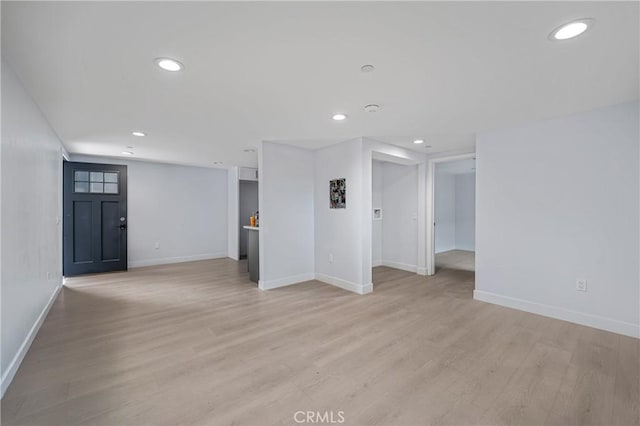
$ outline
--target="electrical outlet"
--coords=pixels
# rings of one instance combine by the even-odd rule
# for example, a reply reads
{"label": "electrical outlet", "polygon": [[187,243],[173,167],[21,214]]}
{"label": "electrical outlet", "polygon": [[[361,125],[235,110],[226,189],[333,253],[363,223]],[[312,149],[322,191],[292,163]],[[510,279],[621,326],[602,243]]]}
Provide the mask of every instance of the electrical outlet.
{"label": "electrical outlet", "polygon": [[329,254],[329,255],[328,259],[329,263],[333,263],[334,259],[333,254]]}
{"label": "electrical outlet", "polygon": [[154,245],[154,249],[157,250],[161,247],[160,246],[159,242],[156,242]]}
{"label": "electrical outlet", "polygon": [[577,291],[586,292],[587,290],[587,280],[585,279],[577,279],[576,282],[576,289]]}

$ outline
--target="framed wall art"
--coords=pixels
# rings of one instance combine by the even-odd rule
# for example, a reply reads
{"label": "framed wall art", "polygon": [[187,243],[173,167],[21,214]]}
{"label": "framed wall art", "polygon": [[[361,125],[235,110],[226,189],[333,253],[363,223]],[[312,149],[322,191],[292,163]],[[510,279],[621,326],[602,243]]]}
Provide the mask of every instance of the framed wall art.
{"label": "framed wall art", "polygon": [[346,208],[346,180],[347,179],[343,178],[336,179],[330,180],[330,209],[342,209]]}

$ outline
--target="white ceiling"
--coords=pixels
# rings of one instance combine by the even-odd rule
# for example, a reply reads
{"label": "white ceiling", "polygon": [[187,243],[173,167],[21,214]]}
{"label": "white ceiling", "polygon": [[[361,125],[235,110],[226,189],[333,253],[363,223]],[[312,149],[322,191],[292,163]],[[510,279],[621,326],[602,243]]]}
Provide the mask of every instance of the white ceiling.
{"label": "white ceiling", "polygon": [[446,162],[436,163],[436,173],[456,174],[460,174],[475,173],[475,159],[463,159],[465,160],[450,161]]}
{"label": "white ceiling", "polygon": [[[266,139],[315,148],[363,135],[418,150],[437,152],[473,147],[475,132],[631,100],[638,99],[639,47],[638,3],[588,2],[284,2],[280,3],[140,2],[2,2],[2,51],[71,153],[119,156],[128,144],[134,146],[135,158],[210,166],[217,160],[227,165],[257,165],[257,154],[242,152]],[[582,17],[596,18],[595,26],[579,38],[562,42],[550,42],[546,36],[559,24]],[[186,69],[179,73],[163,72],[152,61],[161,55],[182,60]],[[335,122],[329,118],[337,111],[350,115],[347,121]],[[377,102],[382,109],[375,113],[363,112],[364,105]],[[412,145],[412,139],[425,138],[430,149]],[[374,73],[360,73],[362,64],[375,64]],[[145,139],[131,136],[133,129],[149,132]]]}

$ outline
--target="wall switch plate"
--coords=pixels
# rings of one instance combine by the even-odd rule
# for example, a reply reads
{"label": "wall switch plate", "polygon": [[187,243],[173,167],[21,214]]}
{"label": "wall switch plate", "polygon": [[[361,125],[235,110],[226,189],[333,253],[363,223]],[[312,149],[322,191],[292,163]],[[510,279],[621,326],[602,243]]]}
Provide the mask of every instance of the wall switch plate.
{"label": "wall switch plate", "polygon": [[333,263],[334,259],[333,254],[329,254],[329,255],[328,259],[329,263]]}
{"label": "wall switch plate", "polygon": [[577,291],[586,292],[587,290],[587,280],[585,279],[577,279],[576,282],[576,289]]}
{"label": "wall switch plate", "polygon": [[157,241],[154,245],[154,249],[158,250],[160,247],[159,241],[158,243]]}

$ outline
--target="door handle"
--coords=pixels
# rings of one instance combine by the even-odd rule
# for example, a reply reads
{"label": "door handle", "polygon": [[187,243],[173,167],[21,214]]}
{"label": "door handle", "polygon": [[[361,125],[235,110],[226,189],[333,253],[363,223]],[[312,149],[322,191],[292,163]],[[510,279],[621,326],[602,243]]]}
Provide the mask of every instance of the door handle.
{"label": "door handle", "polygon": [[121,230],[125,230],[127,229],[127,225],[125,224],[121,224],[120,226],[119,224],[119,229]]}

